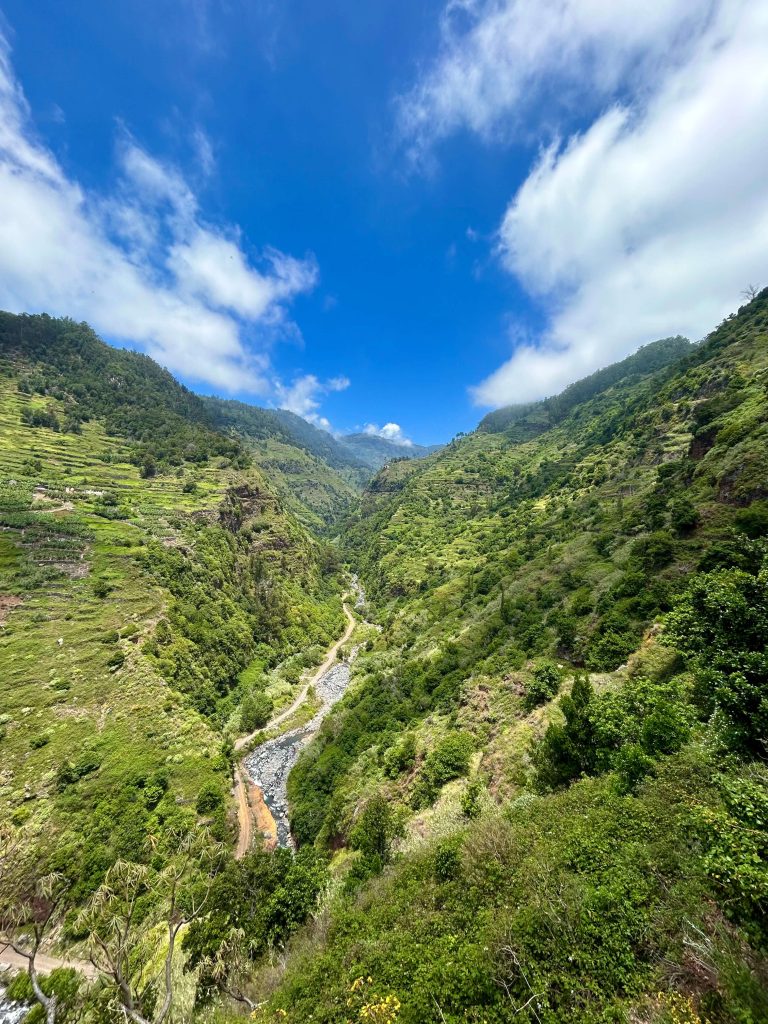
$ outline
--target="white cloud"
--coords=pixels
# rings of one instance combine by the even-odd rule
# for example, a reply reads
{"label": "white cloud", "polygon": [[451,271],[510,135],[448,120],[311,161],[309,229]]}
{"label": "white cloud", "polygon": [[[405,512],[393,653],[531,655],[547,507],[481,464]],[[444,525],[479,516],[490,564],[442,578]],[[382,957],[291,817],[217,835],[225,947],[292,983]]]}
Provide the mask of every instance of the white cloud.
{"label": "white cloud", "polygon": [[410,447],[414,443],[408,438],[404,434],[401,427],[397,423],[389,422],[380,427],[371,423],[365,425],[362,431],[366,434],[382,438],[404,447]]}
{"label": "white cloud", "polygon": [[200,169],[204,177],[210,177],[214,172],[216,165],[216,160],[214,148],[208,136],[200,126],[196,126],[192,136],[192,140]]}
{"label": "white cloud", "polygon": [[440,54],[400,105],[400,127],[413,159],[424,160],[438,140],[460,130],[473,131],[487,143],[511,138],[544,141],[538,157],[510,203],[498,231],[498,257],[545,310],[548,322],[538,338],[531,339],[524,324],[515,325],[509,342],[513,357],[471,392],[479,404],[495,406],[541,397],[659,337],[682,334],[698,340],[738,303],[741,290],[751,280],[766,283],[768,262],[768,4],[754,0],[670,0],[633,5],[592,0],[451,0],[444,13]]}
{"label": "white cloud", "polygon": [[[259,257],[259,267],[246,255],[236,230],[221,231],[202,220],[195,196],[179,171],[155,159],[123,132],[118,147],[121,176],[110,196],[92,195],[65,174],[55,157],[36,137],[24,96],[12,70],[8,46],[0,36],[0,307],[15,311],[43,311],[86,320],[112,340],[138,345],[171,370],[224,389],[269,394],[267,347],[278,329],[290,329],[285,306],[294,296],[313,287],[318,273],[313,259],[300,260],[269,249]],[[206,160],[198,137],[199,158]]]}
{"label": "white cloud", "polygon": [[587,131],[545,151],[508,208],[499,232],[501,259],[532,293],[549,299],[555,312],[539,345],[522,344],[508,362],[473,391],[479,404],[495,406],[553,393],[580,376],[614,361],[654,338],[682,334],[698,340],[734,308],[747,281],[764,280],[768,266],[768,122],[768,6],[725,1],[684,64],[663,74],[656,88],[630,106],[614,106],[597,119]]}
{"label": "white cloud", "polygon": [[311,423],[329,432],[334,432],[329,420],[318,412],[322,398],[329,393],[346,390],[350,385],[350,380],[343,375],[323,381],[313,374],[307,374],[296,378],[290,386],[277,382],[276,388],[278,406],[302,417]]}
{"label": "white cloud", "polygon": [[423,159],[434,142],[464,127],[488,138],[499,132],[508,135],[511,129],[524,130],[523,119],[532,109],[545,103],[549,115],[579,105],[599,103],[627,79],[640,80],[655,73],[659,62],[668,63],[672,46],[681,58],[690,41],[707,22],[716,0],[655,0],[642,4],[612,3],[601,0],[449,0],[442,15],[440,53],[412,90],[398,100],[399,128],[412,158]]}

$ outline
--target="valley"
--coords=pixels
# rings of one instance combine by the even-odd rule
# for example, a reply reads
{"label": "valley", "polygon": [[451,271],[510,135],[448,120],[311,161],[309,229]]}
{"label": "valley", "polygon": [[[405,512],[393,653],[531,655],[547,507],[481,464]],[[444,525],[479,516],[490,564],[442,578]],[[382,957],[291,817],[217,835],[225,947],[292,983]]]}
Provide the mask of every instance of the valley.
{"label": "valley", "polygon": [[[278,735],[260,740],[258,734],[238,738],[234,749],[253,748],[236,770],[238,777],[237,784],[241,792],[245,785],[242,775],[243,768],[253,785],[260,791],[256,798],[266,806],[268,838],[283,846],[293,846],[288,817],[287,780],[301,750],[316,734],[327,713],[344,695],[350,681],[351,665],[357,653],[357,647],[353,645],[343,658],[339,650],[353,637],[358,622],[346,601],[354,600],[354,608],[364,607],[365,594],[356,576],[351,578],[351,592],[344,595],[343,609],[347,620],[345,631],[330,649],[321,666],[303,686],[289,707],[269,721],[265,728],[265,736],[278,729]],[[241,798],[239,819],[240,835],[236,857],[244,855],[250,845],[243,836],[250,835],[250,813],[247,800]],[[294,726],[290,721],[308,701],[310,693],[319,701],[319,707],[305,724]],[[289,723],[285,732],[279,729],[285,723]]]}
{"label": "valley", "polygon": [[[403,1024],[528,1021],[532,1024],[757,1024],[767,1018],[768,780],[768,289],[697,343],[665,338],[543,401],[499,410],[441,448],[415,450],[360,434],[339,439],[288,413],[194,395],[147,357],[105,346],[85,325],[43,316],[0,315],[0,755],[0,916],[8,936],[24,951],[41,929],[40,973],[61,961],[96,959],[95,979],[56,966],[46,984],[59,1001],[58,1021],[154,1021],[166,991],[179,1023],[231,1024],[243,1019],[344,1024],[364,1020]],[[10,997],[31,1007],[36,998],[24,973],[6,979]]]}

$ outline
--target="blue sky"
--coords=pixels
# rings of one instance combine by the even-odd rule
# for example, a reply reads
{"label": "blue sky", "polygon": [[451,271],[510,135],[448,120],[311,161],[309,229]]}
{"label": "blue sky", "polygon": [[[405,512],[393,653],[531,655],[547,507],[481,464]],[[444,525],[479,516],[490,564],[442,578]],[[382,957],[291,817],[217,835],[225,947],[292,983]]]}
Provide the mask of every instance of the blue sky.
{"label": "blue sky", "polygon": [[338,430],[389,428],[389,434],[431,444],[473,427],[486,408],[547,394],[657,337],[680,333],[699,338],[737,305],[741,288],[768,278],[768,189],[762,169],[767,165],[768,21],[765,5],[729,0],[665,0],[634,13],[583,0],[472,0],[309,3],[304,0],[115,0],[111,3],[0,0],[5,55],[0,94],[0,305],[88,319],[107,340],[148,350],[194,388],[287,407]]}

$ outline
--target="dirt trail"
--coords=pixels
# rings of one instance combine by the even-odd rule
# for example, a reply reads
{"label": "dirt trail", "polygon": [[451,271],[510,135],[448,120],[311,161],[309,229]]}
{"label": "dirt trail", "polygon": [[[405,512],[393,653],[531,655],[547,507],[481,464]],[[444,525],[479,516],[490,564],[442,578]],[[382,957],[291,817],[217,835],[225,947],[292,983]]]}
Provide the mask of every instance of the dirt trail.
{"label": "dirt trail", "polygon": [[[241,859],[251,847],[255,819],[257,830],[267,838],[268,845],[277,844],[277,826],[260,790],[251,780],[240,762],[235,766],[235,781],[234,786],[238,809],[239,836],[234,858]],[[322,664],[304,685],[290,706],[272,719],[265,728],[270,729],[280,725],[291,717],[305,700],[311,687],[317,687],[323,678],[336,663],[338,651],[350,638],[357,622],[345,599],[350,595],[345,595],[343,609],[348,623],[344,633],[330,648]],[[235,751],[242,751],[256,735],[265,730],[261,729],[237,739],[234,746]]]}
{"label": "dirt trail", "polygon": [[290,706],[272,719],[266,726],[236,740],[234,747],[235,751],[240,751],[259,733],[280,725],[290,717],[305,700],[310,687],[315,686],[336,661],[336,657],[339,649],[351,636],[357,621],[346,603],[344,603],[343,608],[348,623],[343,635],[329,650],[325,660],[316,672],[305,684]]}
{"label": "dirt trail", "polygon": [[[35,962],[39,974],[47,974],[58,968],[72,968],[91,980],[99,977],[99,972],[90,962],[56,957],[38,953]],[[0,967],[7,967],[14,971],[26,971],[28,964],[26,958],[18,954],[9,946],[0,941]]]}
{"label": "dirt trail", "polygon": [[248,796],[247,784],[244,779],[241,767],[237,765],[234,772],[235,784],[235,794],[237,801],[239,830],[238,839],[235,855],[235,859],[239,860],[246,854],[250,847],[252,838],[252,818]]}

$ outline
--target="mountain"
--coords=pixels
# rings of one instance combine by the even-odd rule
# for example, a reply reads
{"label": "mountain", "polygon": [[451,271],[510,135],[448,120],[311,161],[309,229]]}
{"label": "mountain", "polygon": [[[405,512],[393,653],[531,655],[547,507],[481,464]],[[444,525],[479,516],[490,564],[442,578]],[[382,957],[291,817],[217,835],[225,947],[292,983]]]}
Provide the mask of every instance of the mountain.
{"label": "mountain", "polygon": [[303,527],[238,441],[217,430],[204,403],[146,356],[107,347],[87,326],[63,319],[2,313],[0,317],[0,672],[2,687],[0,738],[4,766],[0,822],[44,835],[72,880],[75,902],[91,893],[117,858],[144,860],[149,837],[206,821],[213,835],[230,844],[231,831],[227,804],[231,775],[228,735],[239,732],[240,708],[257,694],[284,700],[289,689],[276,667],[322,650],[342,629],[336,554]]}
{"label": "mountain", "polygon": [[213,422],[220,429],[242,440],[257,462],[281,490],[297,515],[305,524],[316,530],[332,531],[354,506],[360,492],[381,467],[394,459],[420,459],[438,449],[411,444],[405,445],[364,433],[335,436],[287,410],[270,410],[233,400],[204,397],[203,403]]}
{"label": "mountain", "polygon": [[677,336],[650,343],[628,357],[568,386],[561,394],[542,401],[505,407],[488,414],[479,424],[477,430],[494,433],[508,431],[513,428],[522,435],[527,434],[532,436],[547,429],[563,419],[572,409],[598,394],[618,384],[626,385],[677,361],[690,352],[693,346],[687,339]]}
{"label": "mountain", "polygon": [[310,528],[320,532],[332,532],[340,520],[353,508],[364,485],[370,479],[371,471],[330,434],[315,427],[302,418],[284,410],[268,410],[237,401],[218,398],[204,398],[203,403],[212,420],[219,429],[240,440],[256,462],[264,471],[300,521]]}
{"label": "mountain", "polygon": [[[301,843],[347,852],[338,870],[348,892],[317,927],[305,929],[268,1009],[284,1008],[294,1021],[331,1021],[340,1003],[398,1007],[389,1019],[566,1022],[762,1019],[768,1011],[764,918],[748,877],[750,858],[768,853],[768,833],[749,807],[768,807],[765,755],[768,605],[768,289],[695,347],[678,338],[660,342],[540,403],[500,411],[426,461],[388,464],[372,481],[343,538],[383,630],[358,662],[355,687],[333,711],[289,778],[293,831]],[[684,951],[695,944],[712,966],[705,980]],[[767,875],[753,882],[766,894]]]}
{"label": "mountain", "polygon": [[351,453],[372,471],[377,471],[389,462],[401,459],[420,459],[438,450],[441,446],[423,446],[415,444],[403,444],[374,435],[365,433],[356,433],[339,436],[338,440],[340,445]]}
{"label": "mountain", "polygon": [[[47,982],[65,1019],[100,1024],[133,1000],[136,1019],[151,1020],[166,983],[180,1022],[282,1020],[296,1024],[522,1022],[529,1024],[754,1024],[768,1019],[768,653],[768,288],[698,344],[667,338],[543,401],[498,411],[426,458],[403,458],[391,451],[376,474],[365,461],[385,454],[375,438],[337,439],[286,413],[194,396],[148,358],[104,346],[86,325],[43,317],[0,316],[0,867],[0,925],[21,935],[53,913],[57,943],[75,958],[118,947],[117,966],[89,987],[56,970]],[[257,788],[230,784],[250,744],[299,756],[286,784],[295,851],[259,843],[271,820]],[[343,561],[364,585],[340,648],[342,592],[352,584]],[[235,803],[256,837],[241,859],[233,856]],[[258,780],[275,798],[286,775],[267,759]],[[14,998],[33,1001],[35,989],[24,975],[9,989]],[[317,677],[302,673],[323,661],[332,667]]]}

